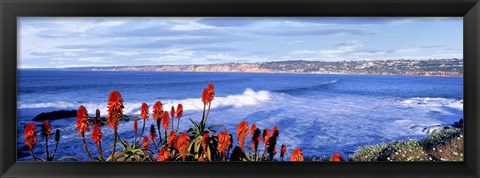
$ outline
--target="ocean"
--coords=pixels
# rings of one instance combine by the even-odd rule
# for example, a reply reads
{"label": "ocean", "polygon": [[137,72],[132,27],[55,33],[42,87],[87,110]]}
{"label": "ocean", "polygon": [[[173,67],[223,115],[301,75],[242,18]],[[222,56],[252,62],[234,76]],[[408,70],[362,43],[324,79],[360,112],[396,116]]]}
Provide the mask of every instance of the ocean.
{"label": "ocean", "polygon": [[[185,131],[192,126],[188,118],[200,121],[203,107],[201,100],[202,91],[211,81],[215,86],[215,95],[207,125],[222,124],[234,135],[238,124],[245,119],[249,125],[255,123],[259,129],[279,127],[280,131],[277,148],[284,143],[287,147],[287,157],[294,148],[301,148],[305,157],[329,156],[339,151],[345,158],[361,146],[411,138],[423,138],[427,134],[422,128],[443,124],[451,124],[463,117],[463,77],[409,76],[385,75],[295,74],[250,73],[206,73],[184,72],[149,72],[46,70],[20,69],[18,73],[17,120],[17,149],[26,154],[18,154],[18,161],[31,161],[29,153],[24,150],[23,133],[24,126],[40,113],[68,109],[77,109],[81,105],[86,107],[90,116],[93,117],[97,108],[101,111],[101,116],[106,116],[108,95],[113,90],[117,90],[122,94],[124,101],[124,114],[139,116],[141,103],[146,102],[152,110],[155,101],[161,101],[169,112],[171,107],[181,103],[184,107],[184,115],[180,122],[180,130]],[[61,130],[62,136],[57,153],[56,160],[64,156],[73,156],[87,160],[81,139],[75,129],[75,117],[51,121],[53,132],[56,128]],[[133,122],[122,122],[119,126],[119,136],[131,141],[133,137]],[[102,125],[104,155],[109,155],[110,150],[105,149],[113,142],[112,129]],[[45,141],[39,136],[34,151],[37,157],[43,158]],[[96,149],[89,132],[86,135],[88,147],[93,156],[96,156]],[[49,148],[53,151],[54,141],[53,136],[49,141]],[[151,116],[146,126],[155,123]],[[250,145],[250,139],[247,139],[247,149]],[[140,128],[144,122],[139,121]],[[237,145],[236,136],[233,143]]]}

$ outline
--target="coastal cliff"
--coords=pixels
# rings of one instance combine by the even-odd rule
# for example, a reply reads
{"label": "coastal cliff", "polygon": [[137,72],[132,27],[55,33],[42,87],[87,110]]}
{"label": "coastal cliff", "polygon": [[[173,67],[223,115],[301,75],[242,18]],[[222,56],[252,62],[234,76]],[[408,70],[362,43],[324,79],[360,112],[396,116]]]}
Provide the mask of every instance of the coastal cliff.
{"label": "coastal cliff", "polygon": [[193,65],[195,64],[183,65],[162,65],[140,66],[125,66],[72,68],[75,69],[85,69],[97,71],[151,71],[174,72],[246,72],[269,73],[307,73],[330,74],[369,74],[392,75],[413,75],[436,76],[463,76],[463,59],[445,59],[423,60],[402,60],[387,60],[365,61],[336,61],[332,62],[320,61],[305,61],[301,60],[291,61],[266,62],[262,63],[234,63]]}

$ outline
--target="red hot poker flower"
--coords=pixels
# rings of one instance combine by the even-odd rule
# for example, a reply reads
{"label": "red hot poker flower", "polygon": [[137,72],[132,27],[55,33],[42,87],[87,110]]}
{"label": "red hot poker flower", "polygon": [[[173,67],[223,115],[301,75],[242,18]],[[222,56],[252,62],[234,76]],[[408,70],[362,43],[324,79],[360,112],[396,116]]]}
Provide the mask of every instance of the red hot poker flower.
{"label": "red hot poker flower", "polygon": [[146,136],[145,135],[142,141],[142,149],[147,150],[149,149],[149,138]]}
{"label": "red hot poker flower", "polygon": [[211,83],[209,83],[208,88],[209,102],[211,102],[214,98],[214,85]]}
{"label": "red hot poker flower", "polygon": [[270,130],[267,128],[265,128],[262,137],[263,135],[263,141],[265,145],[267,145],[270,137]]}
{"label": "red hot poker flower", "polygon": [[204,88],[202,94],[202,101],[204,104],[205,106],[208,102],[208,88]]}
{"label": "red hot poker flower", "polygon": [[51,130],[51,126],[49,120],[46,120],[42,123],[41,128],[41,132],[42,138],[44,137],[48,137],[52,134]]}
{"label": "red hot poker flower", "polygon": [[88,116],[87,111],[85,107],[81,105],[77,111],[76,128],[79,132],[78,135],[83,134],[84,134],[89,131],[88,124]]}
{"label": "red hot poker flower", "polygon": [[252,124],[251,129],[250,137],[251,136],[253,136],[256,129],[257,129],[256,124]]}
{"label": "red hot poker flower", "polygon": [[248,125],[247,121],[243,121],[238,125],[237,130],[237,136],[240,146],[240,147],[243,152],[245,144],[245,139],[248,134]]}
{"label": "red hot poker flower", "polygon": [[287,146],[283,145],[281,147],[280,158],[281,156],[282,160],[286,152],[286,147]]}
{"label": "red hot poker flower", "polygon": [[231,137],[227,130],[223,131],[218,135],[218,144],[217,149],[220,154],[225,158],[226,156],[226,152],[229,147],[230,147],[231,143]]}
{"label": "red hot poker flower", "polygon": [[293,150],[290,160],[291,161],[304,161],[303,154],[300,148],[295,148],[297,149]]}
{"label": "red hot poker flower", "polygon": [[162,148],[159,152],[158,156],[157,161],[168,161],[170,157],[171,153],[164,147],[165,148]]}
{"label": "red hot poker flower", "polygon": [[182,104],[178,104],[177,107],[176,116],[179,120],[183,115],[183,105]]}
{"label": "red hot poker flower", "polygon": [[153,113],[153,117],[156,122],[159,123],[159,119],[161,119],[162,115],[161,115],[163,112],[163,104],[159,101],[157,101],[154,105],[153,111],[152,115]]}
{"label": "red hot poker flower", "polygon": [[169,118],[169,114],[166,110],[165,112],[164,110],[162,118],[161,122],[162,120],[162,125],[165,130],[169,130],[168,129],[170,122]]}
{"label": "red hot poker flower", "polygon": [[29,147],[30,150],[33,149],[33,144],[34,146],[37,142],[36,131],[35,125],[32,121],[25,126],[24,135],[24,140],[25,144]]}
{"label": "red hot poker flower", "polygon": [[207,103],[211,103],[211,102],[214,98],[215,93],[214,92],[214,85],[211,83],[210,82],[207,88],[204,88],[202,95],[202,101],[204,104],[205,106]]}
{"label": "red hot poker flower", "polygon": [[141,110],[141,117],[144,121],[148,120],[149,116],[149,108],[147,104],[148,103],[142,103]]}
{"label": "red hot poker flower", "polygon": [[109,127],[113,127],[116,132],[118,125],[118,124],[122,115],[123,115],[123,99],[121,94],[117,91],[112,91],[109,96],[108,102],[108,106],[107,122],[109,126]]}
{"label": "red hot poker flower", "polygon": [[336,153],[331,157],[330,161],[335,162],[340,162],[342,158],[340,153]]}
{"label": "red hot poker flower", "polygon": [[176,114],[174,106],[172,106],[171,109],[170,115],[173,121],[174,117],[175,119],[175,114]]}
{"label": "red hot poker flower", "polygon": [[99,146],[102,141],[102,134],[100,126],[97,124],[96,123],[93,127],[92,135],[91,136],[91,140],[95,141],[96,145]]}
{"label": "red hot poker flower", "polygon": [[136,118],[134,121],[134,127],[133,125],[134,129],[134,132],[137,132],[138,128],[138,122]]}
{"label": "red hot poker flower", "polygon": [[176,138],[176,134],[175,131],[172,130],[169,135],[167,141],[168,146],[171,147],[175,147]]}
{"label": "red hot poker flower", "polygon": [[190,139],[187,133],[185,132],[178,137],[177,142],[177,147],[182,157],[182,160],[185,161],[187,150],[188,147],[190,143]]}
{"label": "red hot poker flower", "polygon": [[276,153],[276,145],[277,139],[279,135],[279,130],[278,126],[275,126],[273,129],[272,135],[270,137],[268,143],[268,153],[269,153],[271,158],[273,159],[273,157]]}

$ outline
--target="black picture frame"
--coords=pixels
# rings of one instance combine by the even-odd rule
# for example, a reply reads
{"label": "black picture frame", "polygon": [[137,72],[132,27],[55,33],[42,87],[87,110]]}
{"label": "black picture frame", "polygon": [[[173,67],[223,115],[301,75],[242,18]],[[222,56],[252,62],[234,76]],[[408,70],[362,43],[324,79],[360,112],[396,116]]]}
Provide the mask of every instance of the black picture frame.
{"label": "black picture frame", "polygon": [[[295,1],[277,0],[263,0],[259,1],[243,0],[100,0],[62,0],[0,0],[1,30],[0,91],[0,177],[148,177],[473,177],[479,177],[480,143],[479,102],[480,94],[480,4],[478,0],[299,0]],[[161,163],[91,162],[16,162],[16,89],[17,51],[17,18],[23,16],[429,16],[433,17],[446,16],[460,16],[464,18],[464,87],[465,157],[464,162],[348,162],[333,163],[329,162],[176,162]]]}

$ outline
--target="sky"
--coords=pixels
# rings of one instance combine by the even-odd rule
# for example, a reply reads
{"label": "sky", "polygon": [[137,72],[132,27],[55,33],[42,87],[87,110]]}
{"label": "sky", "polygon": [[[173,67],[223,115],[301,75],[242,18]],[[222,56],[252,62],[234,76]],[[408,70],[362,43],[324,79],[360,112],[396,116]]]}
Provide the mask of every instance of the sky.
{"label": "sky", "polygon": [[276,61],[298,60],[319,61],[368,60],[404,59],[430,59],[463,58],[463,17],[457,17],[329,17],[130,17],[19,17],[18,22],[18,68],[50,68],[120,66],[166,65],[234,63],[256,63]]}

